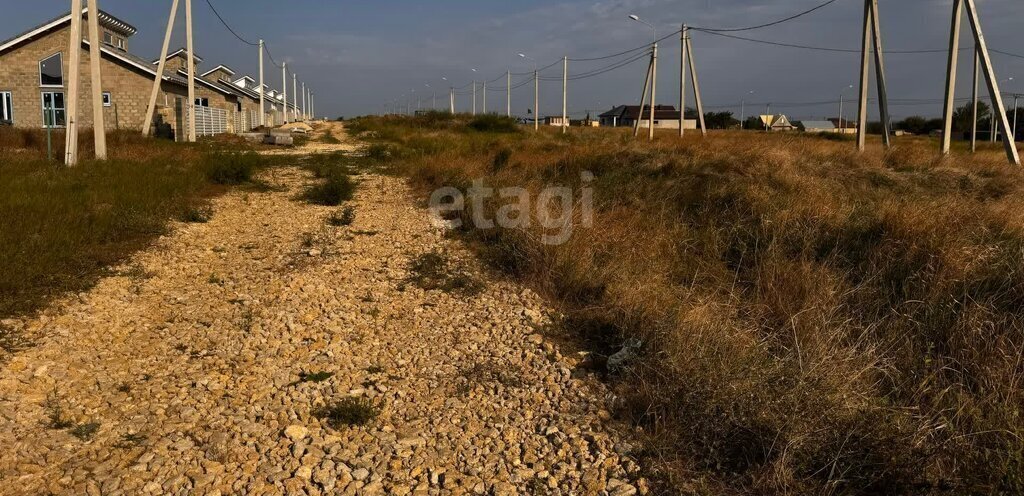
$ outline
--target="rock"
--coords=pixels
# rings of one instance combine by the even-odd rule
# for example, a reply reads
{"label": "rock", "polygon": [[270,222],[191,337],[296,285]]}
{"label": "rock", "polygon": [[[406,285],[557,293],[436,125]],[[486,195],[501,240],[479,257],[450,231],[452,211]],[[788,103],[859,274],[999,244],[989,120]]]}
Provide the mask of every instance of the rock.
{"label": "rock", "polygon": [[285,436],[294,442],[300,441],[304,439],[309,435],[309,431],[306,427],[299,425],[294,424],[287,427],[284,432]]}
{"label": "rock", "polygon": [[352,478],[357,481],[362,481],[366,479],[369,475],[369,471],[364,468],[359,468],[352,471],[351,474]]}

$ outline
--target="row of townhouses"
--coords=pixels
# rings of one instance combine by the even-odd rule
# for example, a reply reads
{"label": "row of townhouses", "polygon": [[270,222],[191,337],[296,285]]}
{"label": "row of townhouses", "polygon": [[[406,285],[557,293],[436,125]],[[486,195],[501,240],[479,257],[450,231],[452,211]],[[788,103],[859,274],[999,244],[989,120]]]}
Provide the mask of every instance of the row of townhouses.
{"label": "row of townhouses", "polygon": [[[0,43],[0,123],[27,128],[63,127],[66,123],[65,98],[69,75],[68,58],[71,16],[69,12]],[[140,58],[130,52],[131,38],[137,31],[133,26],[101,10],[99,16],[101,52],[102,94],[106,126],[109,130],[142,128],[159,61]],[[200,136],[224,133],[249,131],[259,126],[260,88],[254,77],[237,74],[225,64],[196,76],[196,132]],[[155,122],[158,134],[179,139],[186,135],[187,111],[187,50],[181,49],[168,54],[160,85]],[[297,111],[291,88],[288,95],[264,85],[263,92],[265,116],[267,125],[279,125],[285,122],[285,107],[288,109],[287,121],[292,121]],[[83,30],[79,109],[92,109],[92,93],[89,72],[90,59],[88,30]],[[80,127],[92,127],[92,112],[79,112]],[[204,60],[194,56],[197,69]]]}

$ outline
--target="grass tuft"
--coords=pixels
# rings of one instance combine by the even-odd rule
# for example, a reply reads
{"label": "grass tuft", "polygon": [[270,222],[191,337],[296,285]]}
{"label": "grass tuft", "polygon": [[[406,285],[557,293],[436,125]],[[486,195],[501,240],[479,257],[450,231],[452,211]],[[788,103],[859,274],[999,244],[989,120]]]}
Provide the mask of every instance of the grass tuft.
{"label": "grass tuft", "polygon": [[373,421],[380,413],[379,407],[368,398],[356,397],[347,397],[317,411],[315,415],[326,422],[331,428],[340,429],[345,427],[364,426]]}

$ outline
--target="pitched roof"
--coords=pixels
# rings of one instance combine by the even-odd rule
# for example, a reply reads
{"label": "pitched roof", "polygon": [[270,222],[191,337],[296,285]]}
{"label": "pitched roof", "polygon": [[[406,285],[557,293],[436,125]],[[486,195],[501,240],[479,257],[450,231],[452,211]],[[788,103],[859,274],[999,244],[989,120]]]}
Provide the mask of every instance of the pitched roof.
{"label": "pitched roof", "polygon": [[[600,117],[607,118],[616,117],[620,119],[628,119],[635,120],[639,118],[641,114],[641,107],[638,105],[620,105],[607,112],[600,115]],[[671,105],[662,105],[660,104],[655,106],[655,120],[678,120],[680,116],[680,112]],[[643,105],[643,115],[645,119],[650,115],[650,105]]]}
{"label": "pitched roof", "polygon": [[223,70],[227,75],[232,76],[236,73],[226,65],[221,64],[209,71],[200,75],[203,77],[205,77],[219,70]]}
{"label": "pitched roof", "polygon": [[[1,42],[0,43],[0,53],[24,42],[29,41],[60,27],[66,23],[70,23],[71,17],[71,12],[69,11],[59,16],[49,20],[30,29]],[[137,32],[136,28],[126,22],[119,19],[100,9],[99,12],[99,21],[103,26],[121,33],[127,36],[133,35]],[[83,15],[88,12],[88,8],[83,8]]]}
{"label": "pitched roof", "polygon": [[806,129],[823,129],[832,130],[836,129],[836,125],[831,122],[826,120],[822,121],[816,120],[805,120],[801,122],[802,126]]}
{"label": "pitched roof", "polygon": [[[171,59],[180,55],[184,58],[184,53],[187,53],[187,48],[183,47],[173,52],[168,54],[166,58],[167,60]],[[193,57],[196,63],[200,63],[204,60],[197,54],[193,54]],[[150,62],[155,65],[159,63],[161,59],[157,58]]]}

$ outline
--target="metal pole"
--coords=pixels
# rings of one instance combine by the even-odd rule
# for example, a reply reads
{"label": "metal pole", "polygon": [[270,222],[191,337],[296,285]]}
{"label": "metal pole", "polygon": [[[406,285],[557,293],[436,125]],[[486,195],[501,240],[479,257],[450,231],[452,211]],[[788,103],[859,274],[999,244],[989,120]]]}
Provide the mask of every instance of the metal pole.
{"label": "metal pole", "polygon": [[886,148],[891,148],[891,121],[888,108],[887,89],[885,77],[884,60],[884,55],[878,10],[878,0],[870,0],[870,5],[872,25],[876,80],[880,117],[883,128],[883,143]]}
{"label": "metal pole", "polygon": [[196,121],[195,110],[195,56],[193,38],[192,0],[185,0],[186,20],[186,31],[188,59],[187,63],[188,71],[188,99],[187,103],[188,115],[188,142],[196,142],[196,132],[195,125]]}
{"label": "metal pole", "polygon": [[568,59],[566,55],[563,59],[563,86],[562,91],[563,95],[562,102],[562,133],[565,134],[568,129],[567,100],[568,67]]}
{"label": "metal pole", "polygon": [[679,138],[684,137],[685,109],[685,86],[687,59],[686,25],[684,23],[680,32],[681,40],[680,69],[679,96]]}
{"label": "metal pole", "polygon": [[955,96],[956,73],[958,57],[959,42],[963,4],[963,0],[953,0],[953,12],[951,24],[947,71],[943,119],[943,132],[941,148],[942,155],[949,155],[951,148],[952,120],[954,108]]}
{"label": "metal pole", "polygon": [[866,147],[867,117],[868,92],[869,78],[869,55],[871,43],[871,0],[864,0],[864,11],[862,35],[862,45],[860,75],[860,81],[858,111],[857,146],[858,151],[864,151]]}
{"label": "metal pole", "polygon": [[651,89],[651,107],[649,116],[649,140],[653,141],[654,137],[654,133],[656,101],[657,64],[658,44],[654,42],[652,54],[652,66]]}
{"label": "metal pole", "polygon": [[[71,20],[68,71],[68,97],[66,101],[66,134],[65,165],[72,166],[77,165],[78,155],[78,109],[80,74],[80,59],[82,48],[82,7],[81,0],[71,0]],[[51,99],[51,108],[55,106]]]}
{"label": "metal pole", "polygon": [[701,128],[702,136],[706,137],[707,133],[707,128],[704,115],[702,100],[697,72],[692,49],[692,40],[687,33],[686,43],[687,57],[689,61],[689,65],[691,76],[691,81],[694,91],[699,123]]}
{"label": "metal pole", "polygon": [[101,72],[101,49],[98,22],[98,10],[97,0],[88,0],[88,9],[90,52],[90,67],[92,91],[93,119],[95,158],[99,160],[106,160],[107,156],[105,125],[102,97],[103,90]]}
{"label": "metal pole", "polygon": [[506,117],[511,117],[511,75],[510,70],[507,70],[506,77]]}
{"label": "metal pole", "polygon": [[645,105],[647,100],[651,77],[651,71],[653,67],[653,50],[652,52],[652,57],[646,72],[642,95],[638,113],[634,123],[634,138],[639,136],[638,135],[640,127],[640,123],[643,118]]}
{"label": "metal pole", "polygon": [[977,151],[977,137],[978,125],[979,101],[979,57],[975,48],[973,74],[972,105],[972,121],[971,144],[971,152],[974,153]]}
{"label": "metal pole", "polygon": [[[999,86],[982,30],[974,0],[962,0],[966,5],[968,18],[974,33],[976,45],[980,54],[982,70],[986,76],[989,92],[992,97],[994,107],[1000,109],[1000,122],[1004,130],[1008,130],[1010,124],[1006,115]],[[1011,132],[1003,132],[1003,142],[1008,161],[1015,165],[1021,165],[1019,154]]]}
{"label": "metal pole", "polygon": [[534,117],[535,125],[534,124],[535,131],[539,131],[539,73],[535,68],[534,75],[535,97],[534,113]]}

